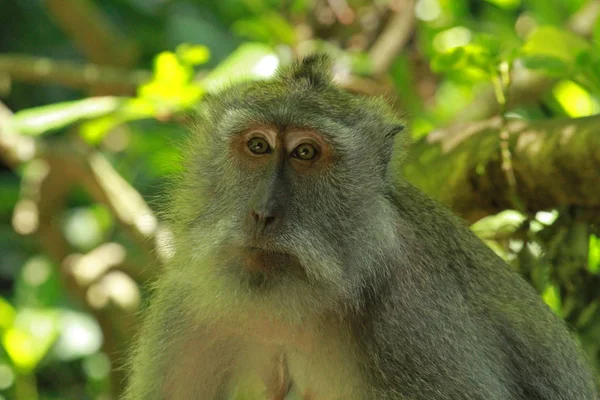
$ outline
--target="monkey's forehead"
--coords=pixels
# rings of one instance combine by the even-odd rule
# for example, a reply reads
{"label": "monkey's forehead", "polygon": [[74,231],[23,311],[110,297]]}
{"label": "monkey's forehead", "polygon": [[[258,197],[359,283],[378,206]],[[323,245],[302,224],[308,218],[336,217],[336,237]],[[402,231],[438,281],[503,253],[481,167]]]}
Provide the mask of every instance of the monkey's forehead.
{"label": "monkey's forehead", "polygon": [[343,91],[331,85],[316,88],[304,82],[279,80],[270,82],[256,82],[226,89],[214,98],[206,105],[205,116],[215,123],[219,133],[226,135],[237,132],[252,125],[260,124],[272,126],[281,130],[289,128],[306,128],[319,131],[326,136],[336,137],[352,135],[359,131],[363,134],[377,136],[378,132],[385,132],[390,125],[396,125],[400,122],[381,101],[351,94]]}

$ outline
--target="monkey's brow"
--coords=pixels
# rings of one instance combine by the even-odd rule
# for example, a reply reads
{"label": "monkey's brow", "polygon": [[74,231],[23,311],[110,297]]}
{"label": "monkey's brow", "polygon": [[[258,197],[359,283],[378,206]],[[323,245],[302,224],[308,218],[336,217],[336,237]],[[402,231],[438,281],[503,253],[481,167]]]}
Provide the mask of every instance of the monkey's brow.
{"label": "monkey's brow", "polygon": [[238,133],[250,128],[254,125],[262,124],[265,125],[272,125],[279,129],[291,127],[314,130],[326,137],[334,141],[336,137],[344,136],[350,134],[354,128],[324,115],[310,115],[303,118],[285,116],[286,111],[283,105],[280,110],[274,110],[267,112],[260,113],[253,109],[241,107],[231,108],[226,111],[219,119],[216,126],[216,132],[221,135],[228,136]]}

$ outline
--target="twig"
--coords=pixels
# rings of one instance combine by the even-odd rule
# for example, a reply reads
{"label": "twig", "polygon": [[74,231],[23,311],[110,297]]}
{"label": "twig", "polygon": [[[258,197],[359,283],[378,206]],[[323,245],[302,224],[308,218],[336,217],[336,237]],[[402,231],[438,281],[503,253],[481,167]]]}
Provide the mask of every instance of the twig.
{"label": "twig", "polygon": [[506,115],[508,99],[511,83],[511,75],[512,63],[504,61],[500,63],[496,76],[493,79],[497,101],[500,106],[500,111],[499,115],[502,122],[502,125],[499,131],[500,145],[500,150],[502,161],[501,168],[506,178],[508,185],[508,192],[514,207],[519,211],[524,212],[524,206],[518,195],[517,182],[513,165],[513,158],[510,146],[510,134],[508,126],[509,123]]}
{"label": "twig", "polygon": [[349,25],[355,20],[356,16],[354,12],[345,0],[327,0],[330,8],[336,17],[339,22],[344,25]]}
{"label": "twig", "polygon": [[13,79],[29,82],[34,82],[58,84],[77,89],[85,89],[100,88],[105,92],[122,95],[133,94],[138,86],[150,79],[151,75],[150,71],[139,70],[129,71],[115,68],[96,65],[54,60],[47,58],[16,54],[0,54],[0,73],[6,73]]}
{"label": "twig", "polygon": [[11,122],[12,112],[0,101],[0,159],[11,168],[15,168],[21,164],[34,158],[39,153],[39,146],[33,138],[21,135],[13,129]]}
{"label": "twig", "polygon": [[583,37],[590,37],[600,16],[600,0],[590,0],[585,4],[574,14],[572,16],[567,24],[568,29]]}
{"label": "twig", "polygon": [[374,76],[382,76],[389,68],[398,54],[408,42],[414,30],[415,25],[414,4],[414,0],[406,0],[401,8],[399,8],[389,20],[385,28],[371,48],[369,54],[372,61]]}

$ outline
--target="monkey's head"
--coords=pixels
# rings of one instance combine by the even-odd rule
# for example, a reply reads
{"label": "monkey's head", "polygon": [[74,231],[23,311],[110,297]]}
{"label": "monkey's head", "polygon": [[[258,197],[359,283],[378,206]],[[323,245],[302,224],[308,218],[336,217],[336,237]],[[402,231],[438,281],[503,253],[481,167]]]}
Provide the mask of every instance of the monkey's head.
{"label": "monkey's head", "polygon": [[[363,269],[395,245],[394,209],[389,198],[391,184],[388,167],[396,135],[403,127],[383,100],[363,97],[346,92],[332,84],[329,59],[320,55],[310,57],[280,72],[274,80],[238,84],[206,98],[192,126],[193,132],[185,159],[185,170],[174,191],[173,217],[178,228],[176,249],[195,261],[190,264],[222,278],[235,281],[249,291],[290,293],[301,288],[308,290],[324,288],[340,297],[350,296],[376,272]],[[217,258],[219,265],[206,266],[204,260]]]}

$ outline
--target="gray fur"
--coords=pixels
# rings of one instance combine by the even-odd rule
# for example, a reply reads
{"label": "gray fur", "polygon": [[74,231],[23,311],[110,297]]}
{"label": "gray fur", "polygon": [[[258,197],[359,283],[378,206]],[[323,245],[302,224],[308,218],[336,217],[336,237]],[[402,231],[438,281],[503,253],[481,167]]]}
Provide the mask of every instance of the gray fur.
{"label": "gray fur", "polygon": [[[175,236],[175,254],[158,280],[132,362],[126,400],[226,399],[232,386],[272,363],[265,361],[272,354],[286,356],[293,396],[312,393],[315,400],[335,399],[492,400],[595,400],[597,395],[592,373],[562,321],[554,315],[531,288],[448,211],[388,171],[393,148],[400,149],[402,124],[383,101],[348,94],[332,85],[327,57],[314,56],[283,71],[273,81],[238,84],[208,98],[194,119],[183,171],[171,188],[167,219]],[[270,124],[282,130],[295,126],[320,131],[334,150],[334,161],[327,170],[305,176],[285,167],[276,171],[246,171],[228,149],[231,138],[254,124]],[[247,274],[229,249],[244,245],[246,219],[252,194],[276,172],[278,188],[273,194],[284,212],[273,236],[278,250],[296,256],[301,268],[279,265],[268,275]]]}

